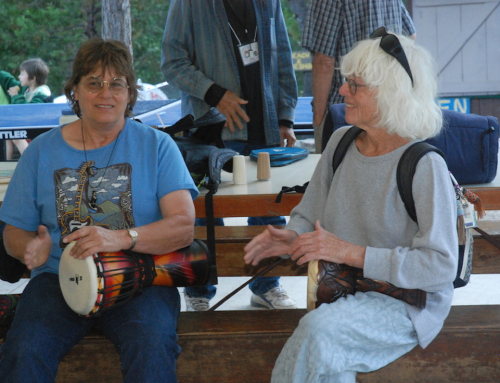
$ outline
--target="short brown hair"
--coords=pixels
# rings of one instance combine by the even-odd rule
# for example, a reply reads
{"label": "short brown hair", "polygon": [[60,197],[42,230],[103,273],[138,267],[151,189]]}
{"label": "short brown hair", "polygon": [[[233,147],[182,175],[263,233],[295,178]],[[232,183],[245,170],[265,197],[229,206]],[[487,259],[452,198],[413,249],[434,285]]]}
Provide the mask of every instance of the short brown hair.
{"label": "short brown hair", "polygon": [[81,111],[78,102],[74,99],[73,89],[80,81],[82,77],[87,75],[100,66],[103,72],[109,69],[114,70],[117,74],[126,78],[130,93],[130,101],[125,112],[125,117],[133,116],[132,109],[136,102],[138,95],[138,88],[135,73],[133,68],[132,57],[126,45],[120,41],[111,39],[105,40],[99,37],[95,37],[82,44],[76,55],[73,63],[72,76],[66,83],[64,89],[65,94],[73,110],[77,116],[81,117]]}
{"label": "short brown hair", "polygon": [[20,70],[26,71],[29,80],[36,78],[36,83],[38,86],[45,85],[47,81],[48,75],[50,71],[47,65],[42,59],[38,58],[26,60],[20,64]]}

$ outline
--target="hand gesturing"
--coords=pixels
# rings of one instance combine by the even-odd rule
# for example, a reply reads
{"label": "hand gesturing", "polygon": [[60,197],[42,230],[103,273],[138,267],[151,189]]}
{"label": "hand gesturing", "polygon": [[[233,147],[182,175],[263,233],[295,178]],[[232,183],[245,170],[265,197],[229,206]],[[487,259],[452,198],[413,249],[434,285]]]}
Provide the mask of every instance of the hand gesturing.
{"label": "hand gesturing", "polygon": [[36,236],[27,243],[24,256],[24,261],[29,270],[32,270],[41,266],[46,263],[49,257],[52,246],[52,240],[49,231],[45,226],[41,225],[38,228],[38,235]]}

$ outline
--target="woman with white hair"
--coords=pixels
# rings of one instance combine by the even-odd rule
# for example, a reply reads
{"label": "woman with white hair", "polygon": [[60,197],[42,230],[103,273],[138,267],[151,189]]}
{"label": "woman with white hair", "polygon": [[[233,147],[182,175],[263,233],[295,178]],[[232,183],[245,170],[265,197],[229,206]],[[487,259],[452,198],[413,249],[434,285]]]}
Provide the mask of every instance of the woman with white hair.
{"label": "woman with white hair", "polygon": [[355,382],[357,372],[368,372],[381,368],[413,349],[418,344],[425,349],[439,332],[450,310],[457,265],[456,202],[446,163],[440,155],[432,151],[419,160],[414,177],[412,189],[418,224],[410,218],[398,191],[396,173],[399,160],[406,149],[415,142],[437,135],[442,127],[442,115],[435,102],[437,86],[433,61],[428,53],[408,38],[389,34],[383,27],[376,30],[369,39],[359,43],[342,61],[341,70],[346,79],[340,91],[345,98],[345,121],[363,130],[351,144],[335,173],[332,168],[332,158],[338,143],[349,128],[341,128],[333,133],[300,204],[292,210],[290,222],[283,230],[270,226],[246,246],[245,262],[255,265],[263,258],[287,254],[300,265],[315,260],[321,260],[362,269],[365,278],[388,282],[402,289],[418,289],[426,295],[426,305],[418,307],[378,292],[360,292],[342,297],[331,303],[324,303],[304,317],[282,351],[274,367],[272,382]]}

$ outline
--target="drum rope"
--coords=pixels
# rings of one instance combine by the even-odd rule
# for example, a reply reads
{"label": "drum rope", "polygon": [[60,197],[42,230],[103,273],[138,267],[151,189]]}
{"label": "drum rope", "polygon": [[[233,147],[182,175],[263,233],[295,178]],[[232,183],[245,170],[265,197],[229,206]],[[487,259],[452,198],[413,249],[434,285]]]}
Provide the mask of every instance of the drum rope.
{"label": "drum rope", "polygon": [[214,311],[229,299],[257,278],[267,273],[274,268],[279,264],[286,258],[282,258],[280,257],[265,268],[259,272],[250,279],[237,288],[227,295],[208,310],[209,311]]}

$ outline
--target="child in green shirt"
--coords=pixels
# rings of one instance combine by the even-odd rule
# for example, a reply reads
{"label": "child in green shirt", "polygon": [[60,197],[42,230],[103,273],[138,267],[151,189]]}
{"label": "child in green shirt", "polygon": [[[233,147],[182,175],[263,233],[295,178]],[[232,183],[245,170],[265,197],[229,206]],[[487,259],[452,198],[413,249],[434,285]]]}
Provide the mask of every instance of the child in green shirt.
{"label": "child in green shirt", "polygon": [[[36,58],[27,60],[21,63],[20,68],[19,82],[9,73],[5,71],[0,71],[0,87],[6,98],[12,104],[41,103],[53,102],[51,91],[46,84],[49,71],[48,67],[43,60]],[[28,145],[28,141],[24,139],[18,139],[16,140],[6,140],[6,159],[9,160],[13,157],[14,144],[21,155]]]}
{"label": "child in green shirt", "polygon": [[37,58],[24,61],[20,66],[19,82],[9,73],[4,71],[0,71],[0,85],[7,94],[11,104],[40,103],[44,103],[53,101],[50,89],[46,84],[49,71],[48,67],[43,60]]}

